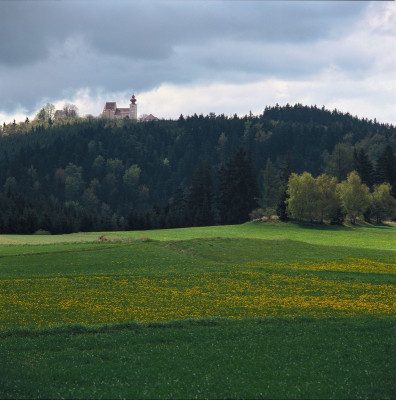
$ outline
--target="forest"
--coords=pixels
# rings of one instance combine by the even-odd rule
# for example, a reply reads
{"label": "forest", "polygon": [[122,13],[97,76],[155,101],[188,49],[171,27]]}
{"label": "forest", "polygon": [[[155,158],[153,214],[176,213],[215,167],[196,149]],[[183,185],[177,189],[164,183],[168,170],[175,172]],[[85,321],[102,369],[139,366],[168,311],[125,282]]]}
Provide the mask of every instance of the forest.
{"label": "forest", "polygon": [[[3,125],[0,130],[0,233],[30,233],[44,231],[54,234],[87,231],[143,229],[241,223],[253,218],[277,213],[281,219],[293,218],[298,220],[342,222],[348,212],[341,197],[326,215],[318,211],[317,201],[313,212],[296,211],[294,190],[301,178],[316,183],[311,188],[332,185],[338,185],[351,179],[367,188],[366,194],[372,196],[382,190],[388,211],[378,216],[371,201],[367,200],[359,212],[369,221],[392,217],[396,185],[396,167],[394,151],[396,147],[396,127],[333,110],[297,104],[282,106],[266,107],[262,114],[242,116],[208,115],[181,116],[176,120],[163,120],[148,122],[94,118],[43,119]],[[315,194],[308,197],[318,199],[319,190],[313,189]]]}

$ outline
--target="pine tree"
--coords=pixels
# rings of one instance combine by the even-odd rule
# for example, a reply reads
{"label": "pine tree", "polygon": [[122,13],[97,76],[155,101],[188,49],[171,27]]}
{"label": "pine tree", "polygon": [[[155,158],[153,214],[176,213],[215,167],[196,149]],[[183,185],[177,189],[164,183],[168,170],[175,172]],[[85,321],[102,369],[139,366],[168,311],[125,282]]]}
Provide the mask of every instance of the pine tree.
{"label": "pine tree", "polygon": [[396,159],[394,155],[392,147],[389,145],[387,145],[382,154],[377,160],[376,165],[376,169],[375,173],[376,183],[379,184],[386,182],[392,186],[392,195],[396,198]]}
{"label": "pine tree", "polygon": [[354,167],[361,179],[363,184],[365,184],[369,187],[372,187],[374,182],[374,170],[373,166],[368,157],[367,153],[362,149],[361,149],[358,154],[355,148],[354,153]]}
{"label": "pine tree", "polygon": [[262,205],[269,217],[275,212],[276,208],[282,188],[280,177],[278,176],[277,172],[269,157],[266,163],[266,167],[262,175],[263,190]]}
{"label": "pine tree", "polygon": [[289,153],[287,153],[286,157],[282,165],[281,170],[280,176],[281,178],[282,188],[280,192],[280,197],[278,202],[276,211],[280,221],[286,221],[289,219],[287,213],[287,202],[289,198],[289,195],[287,191],[287,187],[290,176],[292,172],[292,165],[291,158]]}
{"label": "pine tree", "polygon": [[247,152],[241,147],[234,156],[229,159],[225,166],[222,166],[219,172],[219,191],[217,204],[220,216],[220,220],[222,224],[234,224],[246,222],[249,218],[249,213],[257,207],[257,201],[259,193],[256,175],[254,168],[253,161],[250,152]]}
{"label": "pine tree", "polygon": [[195,168],[191,182],[187,203],[187,214],[190,225],[197,226],[206,226],[214,224],[213,188],[211,174],[211,167],[208,161],[203,161],[201,158]]}

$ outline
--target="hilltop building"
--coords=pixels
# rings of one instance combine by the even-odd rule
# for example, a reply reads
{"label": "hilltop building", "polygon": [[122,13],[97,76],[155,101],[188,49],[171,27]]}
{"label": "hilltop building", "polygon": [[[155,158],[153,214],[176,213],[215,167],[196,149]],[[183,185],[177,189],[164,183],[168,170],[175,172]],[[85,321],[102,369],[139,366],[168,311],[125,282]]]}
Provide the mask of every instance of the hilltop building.
{"label": "hilltop building", "polygon": [[139,119],[140,121],[147,122],[154,121],[158,121],[159,119],[152,114],[146,115],[147,114],[143,114]]}
{"label": "hilltop building", "polygon": [[56,120],[61,119],[66,119],[67,117],[66,112],[63,110],[56,110],[54,115],[54,119]]}
{"label": "hilltop building", "polygon": [[116,102],[106,102],[102,113],[102,117],[112,119],[121,119],[128,118],[132,120],[137,120],[137,107],[135,95],[133,94],[130,100],[130,104],[129,108],[117,108]]}
{"label": "hilltop building", "polygon": [[[137,115],[137,107],[135,95],[133,94],[130,100],[130,104],[129,108],[117,108],[116,102],[106,102],[103,110],[101,114],[103,118],[116,119],[121,119],[128,118],[132,120],[138,120]],[[152,114],[146,115],[148,114],[144,114],[140,116],[139,121],[149,122],[150,121],[156,121],[159,119]]]}

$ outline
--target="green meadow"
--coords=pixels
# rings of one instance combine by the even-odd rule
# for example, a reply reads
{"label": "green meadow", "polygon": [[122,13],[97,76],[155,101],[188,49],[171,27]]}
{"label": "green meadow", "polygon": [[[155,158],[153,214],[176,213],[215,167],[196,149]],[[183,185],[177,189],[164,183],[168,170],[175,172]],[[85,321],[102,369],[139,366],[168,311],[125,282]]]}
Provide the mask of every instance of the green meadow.
{"label": "green meadow", "polygon": [[334,227],[285,223],[248,223],[241,225],[134,232],[110,232],[49,236],[0,235],[0,398],[331,398],[393,398],[396,391],[396,290],[396,226]]}

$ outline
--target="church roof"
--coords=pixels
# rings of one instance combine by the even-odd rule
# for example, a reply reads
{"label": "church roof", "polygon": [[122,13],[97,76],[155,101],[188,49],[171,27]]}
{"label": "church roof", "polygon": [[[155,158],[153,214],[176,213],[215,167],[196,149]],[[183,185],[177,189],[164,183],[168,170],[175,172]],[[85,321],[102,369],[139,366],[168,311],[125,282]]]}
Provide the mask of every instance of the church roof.
{"label": "church roof", "polygon": [[144,121],[151,121],[158,120],[158,118],[151,114],[147,115],[144,119]]}
{"label": "church roof", "polygon": [[106,102],[104,109],[105,110],[116,110],[116,102]]}
{"label": "church roof", "polygon": [[115,115],[123,114],[128,113],[129,115],[129,110],[131,109],[127,108],[116,108]]}

